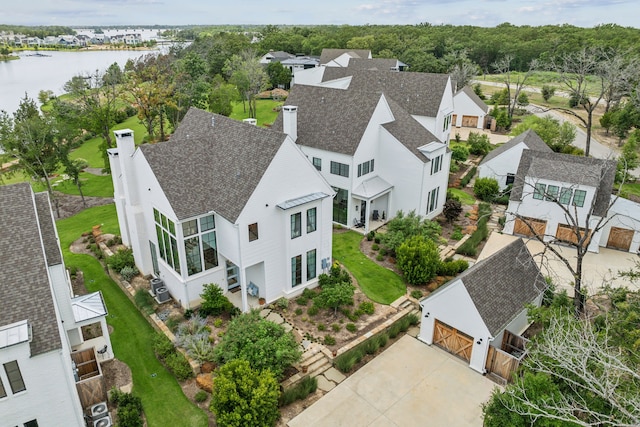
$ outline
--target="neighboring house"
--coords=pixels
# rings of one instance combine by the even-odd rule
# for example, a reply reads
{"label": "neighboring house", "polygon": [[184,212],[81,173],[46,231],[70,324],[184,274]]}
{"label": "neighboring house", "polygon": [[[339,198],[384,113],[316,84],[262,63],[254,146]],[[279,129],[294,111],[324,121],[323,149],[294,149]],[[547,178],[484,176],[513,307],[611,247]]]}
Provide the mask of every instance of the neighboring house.
{"label": "neighboring house", "polygon": [[611,195],[611,205],[608,216],[608,222],[602,230],[599,246],[640,254],[640,204],[623,198]]}
{"label": "neighboring house", "polygon": [[304,70],[319,67],[319,59],[315,57],[300,55],[295,55],[282,51],[270,51],[261,57],[260,64],[267,65],[272,62],[279,62],[291,71],[292,80],[290,85],[293,85],[295,80],[296,74]]}
{"label": "neighboring house", "polygon": [[478,166],[478,176],[482,178],[493,178],[497,180],[501,190],[514,183],[516,174],[523,150],[533,150],[550,153],[553,152],[548,146],[537,134],[534,130],[529,129],[500,146],[489,152]]}
{"label": "neighboring house", "polygon": [[75,47],[80,45],[80,43],[77,37],[72,35],[59,35],[57,39],[57,44],[61,46]]}
{"label": "neighboring house", "polygon": [[[452,111],[452,99],[449,77],[445,76],[423,75],[419,73],[393,73],[386,71],[356,72],[347,88],[300,85],[293,86],[287,101],[273,127],[290,135],[337,193],[333,201],[333,221],[348,227],[363,227],[365,232],[378,227],[401,210],[405,212],[414,211],[421,216],[432,218],[441,213],[446,196],[450,154],[446,142],[447,129],[434,134],[425,123],[431,125],[440,116],[440,126],[446,126],[444,115]],[[396,79],[392,77],[415,74],[414,79]],[[433,116],[427,118],[419,114]],[[408,91],[404,93],[403,84]]]}
{"label": "neighboring house", "polygon": [[616,161],[563,154],[530,150],[523,150],[506,214],[504,233],[532,237],[536,235],[543,236],[545,241],[570,242],[575,240],[572,222],[576,221],[581,228],[589,228],[594,234],[587,250],[598,253],[604,230],[593,231],[600,220],[613,214],[611,207],[612,200],[611,196],[616,170]]}
{"label": "neighboring house", "polygon": [[41,46],[44,44],[44,40],[38,37],[29,37],[25,39],[26,44],[29,46]]}
{"label": "neighboring house", "polygon": [[272,62],[281,62],[285,60],[295,58],[295,55],[282,51],[270,51],[262,56],[259,62],[262,64],[268,64]]}
{"label": "neighboring house", "polygon": [[324,48],[321,53],[320,59],[320,63],[322,66],[333,67],[348,67],[350,59],[355,58],[368,59],[372,59],[371,51],[364,49],[336,49]]}
{"label": "neighboring house", "polygon": [[90,43],[99,45],[106,44],[110,43],[110,37],[104,34],[92,34],[90,39]]}
{"label": "neighboring house", "polygon": [[199,304],[203,286],[210,283],[218,284],[230,300],[244,311],[257,304],[259,297],[271,302],[281,297],[294,297],[305,288],[316,285],[318,275],[330,267],[332,243],[331,209],[334,192],[288,135],[191,108],[169,141],[134,147],[133,130],[115,131],[117,148],[108,150],[114,185],[116,206],[123,242],[132,247],[137,266],[143,274],[152,274],[163,280],[173,298],[187,309]]}
{"label": "neighboring house", "polygon": [[480,129],[485,129],[486,121],[489,111],[489,106],[475,93],[471,87],[465,86],[454,95],[454,108],[453,123],[455,127],[468,127]]}
{"label": "neighboring house", "polygon": [[356,70],[368,70],[391,71],[404,71],[409,67],[404,63],[396,59],[378,58],[352,58],[349,59],[347,67]]}
{"label": "neighboring house", "polygon": [[[113,357],[105,320],[106,310],[100,292],[79,297],[72,297],[70,280],[64,265],[47,193],[33,193],[28,183],[0,186],[0,220],[2,227],[0,238],[0,380],[0,412],[3,425],[38,426],[85,426],[82,409],[107,398],[98,361]],[[93,333],[99,337],[85,340],[83,336],[87,325],[94,325]],[[99,356],[92,345],[98,342],[109,349]],[[95,331],[100,324],[100,332]]]}
{"label": "neighboring house", "polygon": [[[429,345],[434,344],[453,354],[467,362],[471,368],[481,373],[494,372],[493,368],[488,369],[495,356],[507,361],[519,359],[525,349],[521,345],[510,347],[514,341],[523,341],[519,336],[529,326],[526,304],[540,305],[546,285],[544,278],[522,239],[518,239],[491,256],[479,262],[435,291],[420,302],[422,309],[422,321],[418,338]],[[508,380],[508,374],[500,377]]]}
{"label": "neighboring house", "polygon": [[58,37],[54,36],[46,36],[43,41],[45,46],[54,46],[58,44]]}
{"label": "neighboring house", "polygon": [[139,33],[129,33],[124,35],[123,40],[126,45],[139,45],[143,43],[142,35]]}

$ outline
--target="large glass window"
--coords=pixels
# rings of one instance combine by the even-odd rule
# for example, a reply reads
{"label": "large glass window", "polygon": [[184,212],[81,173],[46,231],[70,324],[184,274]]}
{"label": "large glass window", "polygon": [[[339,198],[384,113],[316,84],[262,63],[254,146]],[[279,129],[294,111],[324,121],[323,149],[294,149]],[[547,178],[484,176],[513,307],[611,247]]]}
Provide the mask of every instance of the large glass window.
{"label": "large glass window", "polygon": [[307,252],[307,281],[312,279],[316,277],[316,250],[314,249],[312,250]]}
{"label": "large glass window", "polygon": [[199,273],[202,271],[202,263],[200,249],[200,241],[198,236],[194,236],[196,237],[191,237],[184,240],[185,252],[186,256],[187,268],[187,274],[191,275]]}
{"label": "large glass window", "polygon": [[202,234],[202,243],[204,258],[204,264],[205,270],[207,270],[218,266],[219,262],[217,252],[216,235],[215,231],[208,233]]}
{"label": "large glass window", "polygon": [[197,233],[198,233],[198,231],[197,220],[193,220],[187,221],[182,224],[183,232],[183,234],[185,237],[193,235]]}
{"label": "large glass window", "polygon": [[347,225],[348,212],[347,211],[348,203],[347,199],[348,195],[348,191],[344,189],[333,187],[334,191],[337,193],[333,200],[333,221],[345,225]]}
{"label": "large glass window", "polygon": [[[210,214],[203,217],[186,221],[182,223],[182,227],[184,238],[183,242],[188,276],[219,266],[218,259],[216,242],[215,223],[214,215]],[[160,242],[159,247],[162,258],[169,264],[178,268],[174,267],[179,273],[179,260],[176,237],[169,235],[169,241],[164,240],[164,245]],[[166,251],[166,256],[162,255],[163,250]]]}
{"label": "large glass window", "polygon": [[175,223],[160,212],[154,208],[154,219],[156,222],[156,234],[158,241],[159,254],[162,259],[177,272],[180,273],[180,265],[176,233]]}
{"label": "large glass window", "polygon": [[584,190],[575,190],[573,197],[573,205],[580,207],[583,207],[584,205],[585,200],[586,196],[586,191]]}
{"label": "large glass window", "polygon": [[317,230],[316,212],[317,212],[315,207],[307,210],[306,218],[307,222],[306,225],[306,229],[307,233],[313,232]]}
{"label": "large glass window", "polygon": [[340,163],[338,162],[331,161],[330,164],[330,173],[333,174],[342,176],[347,177],[349,177],[349,165]]}
{"label": "large glass window", "polygon": [[301,236],[301,212],[294,214],[291,215],[291,239],[293,239]]}
{"label": "large glass window", "polygon": [[291,279],[292,287],[294,287],[301,284],[302,270],[302,256],[298,255],[291,259]]}
{"label": "large glass window", "polygon": [[4,369],[8,379],[13,394],[15,394],[26,390],[25,384],[22,377],[17,361],[12,361],[4,364]]}

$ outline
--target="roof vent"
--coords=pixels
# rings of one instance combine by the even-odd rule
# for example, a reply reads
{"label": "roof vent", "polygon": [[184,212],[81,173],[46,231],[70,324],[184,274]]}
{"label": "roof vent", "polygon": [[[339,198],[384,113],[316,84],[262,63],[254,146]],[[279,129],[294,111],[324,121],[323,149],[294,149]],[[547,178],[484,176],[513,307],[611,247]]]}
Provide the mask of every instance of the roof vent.
{"label": "roof vent", "polygon": [[211,121],[211,126],[214,127],[215,127],[215,116],[212,116]]}

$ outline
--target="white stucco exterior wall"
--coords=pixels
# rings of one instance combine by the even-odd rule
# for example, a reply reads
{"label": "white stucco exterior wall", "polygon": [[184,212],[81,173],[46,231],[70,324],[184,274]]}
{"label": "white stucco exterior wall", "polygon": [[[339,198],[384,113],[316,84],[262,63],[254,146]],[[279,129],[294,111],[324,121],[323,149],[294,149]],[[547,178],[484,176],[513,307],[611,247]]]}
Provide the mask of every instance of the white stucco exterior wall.
{"label": "white stucco exterior wall", "polygon": [[460,91],[454,97],[454,113],[456,116],[456,120],[453,125],[457,127],[462,127],[462,120],[463,116],[478,116],[478,122],[476,128],[481,129],[483,128],[484,119],[487,113],[472,100],[464,92]]}
{"label": "white stucco exterior wall", "polygon": [[478,167],[478,176],[481,178],[493,178],[497,180],[501,190],[504,190],[507,186],[506,182],[508,174],[516,174],[519,165],[523,150],[528,149],[525,143],[521,142],[508,150],[491,159],[484,163],[481,163]]}

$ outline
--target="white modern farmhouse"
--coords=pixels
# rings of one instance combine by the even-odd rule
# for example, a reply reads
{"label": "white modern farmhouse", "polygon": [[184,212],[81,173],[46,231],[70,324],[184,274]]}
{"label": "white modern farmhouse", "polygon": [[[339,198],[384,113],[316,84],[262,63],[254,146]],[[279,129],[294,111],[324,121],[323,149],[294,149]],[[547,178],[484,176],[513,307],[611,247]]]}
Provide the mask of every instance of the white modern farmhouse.
{"label": "white modern farmhouse", "polygon": [[[70,281],[64,265],[47,193],[34,194],[28,183],[0,187],[0,293],[0,423],[4,426],[84,426],[83,409],[107,399],[99,362],[113,357],[105,319],[107,312],[100,292],[76,297],[72,294]],[[89,336],[86,326],[93,326],[93,335]]]}
{"label": "white modern farmhouse", "polygon": [[162,279],[171,296],[187,309],[199,304],[204,284],[214,283],[220,286],[232,301],[245,312],[262,297],[268,302],[300,293],[304,287],[314,286],[320,273],[330,266],[332,239],[331,215],[334,192],[288,135],[191,108],[169,141],[135,147],[132,130],[115,131],[117,148],[109,150],[117,211],[123,242],[132,247],[137,265],[141,272]]}

